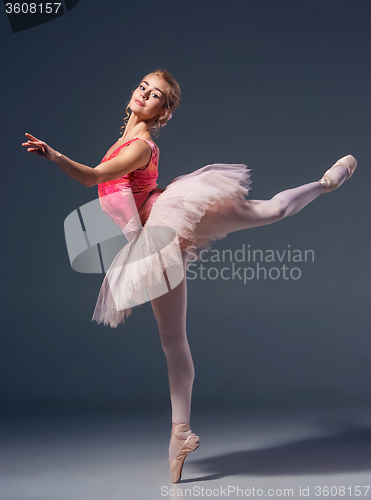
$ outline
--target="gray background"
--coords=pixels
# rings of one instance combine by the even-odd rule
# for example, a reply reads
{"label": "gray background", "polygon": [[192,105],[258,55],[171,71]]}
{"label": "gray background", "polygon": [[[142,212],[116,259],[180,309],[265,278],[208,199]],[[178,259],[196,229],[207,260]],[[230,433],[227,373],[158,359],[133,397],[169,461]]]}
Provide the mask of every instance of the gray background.
{"label": "gray background", "polygon": [[166,365],[150,303],[136,309],[126,323],[114,329],[90,322],[103,275],[77,273],[70,268],[64,236],[64,220],[71,211],[97,197],[97,187],[87,188],[69,178],[55,164],[28,154],[21,145],[28,131],[77,162],[95,167],[119,136],[119,130],[132,89],[144,75],[158,67],[166,68],[178,79],[183,94],[181,105],[156,141],[161,148],[159,187],[165,187],[174,177],[213,162],[246,163],[252,171],[251,199],[268,199],[279,191],[317,180],[340,157],[350,153],[358,159],[358,168],[353,178],[334,193],[319,198],[297,214],[272,225],[233,233],[212,248],[237,250],[244,244],[256,249],[314,249],[315,261],[301,264],[302,277],[298,280],[252,280],[246,284],[237,280],[188,280],[188,334],[196,369],[193,411],[213,408],[278,407],[364,404],[370,402],[370,273],[369,194],[370,54],[369,3],[337,0],[267,1],[192,1],[90,2],[83,0],[63,18],[13,35],[4,12],[0,17],[2,76],[2,194],[1,198],[2,268],[0,395],[3,415],[124,409],[128,412],[170,411]]}

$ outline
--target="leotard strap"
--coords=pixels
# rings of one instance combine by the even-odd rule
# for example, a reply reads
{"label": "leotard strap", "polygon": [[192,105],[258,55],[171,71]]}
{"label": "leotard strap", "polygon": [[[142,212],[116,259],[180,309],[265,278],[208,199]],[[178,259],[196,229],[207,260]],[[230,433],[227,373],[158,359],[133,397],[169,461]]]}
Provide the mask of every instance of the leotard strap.
{"label": "leotard strap", "polygon": [[[157,152],[156,147],[154,143],[143,138],[141,138],[137,137],[139,138],[134,138],[122,144],[111,153],[110,154],[109,156],[105,155],[104,159],[107,160],[113,156],[116,152],[117,151],[121,150],[122,148],[134,141],[140,139],[145,141],[151,146],[152,150],[152,153],[154,150],[156,154]],[[150,162],[152,158],[152,154],[151,157],[149,161]]]}

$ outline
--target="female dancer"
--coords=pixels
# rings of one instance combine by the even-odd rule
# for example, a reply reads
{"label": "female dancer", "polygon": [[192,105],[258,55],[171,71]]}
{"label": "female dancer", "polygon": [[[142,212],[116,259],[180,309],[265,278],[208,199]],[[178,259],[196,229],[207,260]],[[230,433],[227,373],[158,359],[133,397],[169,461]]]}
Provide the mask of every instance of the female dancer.
{"label": "female dancer", "polygon": [[[186,333],[186,279],[185,272],[189,247],[202,248],[234,231],[270,224],[296,213],[316,198],[337,188],[352,175],[358,163],[352,155],[341,158],[325,173],[321,180],[283,191],[267,200],[251,200],[244,197],[249,191],[250,175],[246,165],[216,164],[208,165],[188,174],[176,178],[163,190],[157,188],[159,148],[153,143],[151,133],[168,122],[179,103],[181,93],[178,83],[167,71],[158,70],[146,75],[133,92],[129,105],[131,112],[122,136],[109,150],[99,165],[94,168],[73,161],[26,132],[28,141],[22,144],[29,151],[54,161],[72,178],[88,187],[97,186],[102,208],[119,226],[130,241],[116,256],[110,269],[125,269],[126,273],[119,274],[108,283],[106,274],[92,319],[115,327],[130,314],[132,308],[123,306],[120,300],[134,298],[133,305],[147,301],[140,294],[147,285],[159,282],[159,275],[173,263],[179,262],[179,248],[184,278],[177,286],[151,300],[152,307],[157,321],[161,342],[167,361],[173,421],[169,450],[171,479],[175,483],[180,481],[184,460],[187,454],[199,446],[199,439],[190,429],[191,398],[194,376],[194,367]],[[142,235],[149,228],[168,227],[176,233],[176,245],[167,245],[155,231],[150,238],[155,250],[144,259],[131,257],[140,254],[144,246]],[[135,214],[128,194],[140,214],[135,227]],[[147,246],[149,233],[145,236]],[[157,257],[161,252],[162,260]]]}

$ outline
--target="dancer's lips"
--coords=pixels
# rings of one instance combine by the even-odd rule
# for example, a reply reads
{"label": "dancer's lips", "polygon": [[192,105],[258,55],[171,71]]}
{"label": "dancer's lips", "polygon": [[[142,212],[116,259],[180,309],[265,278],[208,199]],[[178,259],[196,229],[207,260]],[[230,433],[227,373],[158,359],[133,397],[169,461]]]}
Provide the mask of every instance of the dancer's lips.
{"label": "dancer's lips", "polygon": [[144,105],[141,101],[135,100],[135,104],[136,103],[144,107]]}

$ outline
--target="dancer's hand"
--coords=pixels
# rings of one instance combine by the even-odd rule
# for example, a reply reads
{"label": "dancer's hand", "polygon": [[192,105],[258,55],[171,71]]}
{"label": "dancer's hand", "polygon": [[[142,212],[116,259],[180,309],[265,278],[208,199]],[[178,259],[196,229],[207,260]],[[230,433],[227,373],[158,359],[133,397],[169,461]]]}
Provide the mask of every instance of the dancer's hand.
{"label": "dancer's hand", "polygon": [[24,146],[28,146],[27,151],[31,153],[36,153],[39,157],[44,157],[52,161],[54,161],[60,154],[44,142],[39,140],[30,134],[26,133],[24,134],[28,137],[28,141],[21,144]]}

